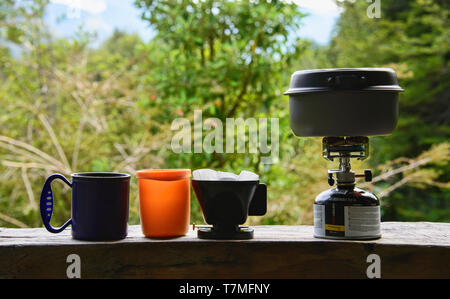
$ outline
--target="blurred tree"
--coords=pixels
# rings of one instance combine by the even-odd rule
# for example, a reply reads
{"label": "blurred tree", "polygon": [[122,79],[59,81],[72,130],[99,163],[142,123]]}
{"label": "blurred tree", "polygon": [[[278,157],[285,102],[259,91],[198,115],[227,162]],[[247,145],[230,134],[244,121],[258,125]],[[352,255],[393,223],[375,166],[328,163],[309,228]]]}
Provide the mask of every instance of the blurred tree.
{"label": "blurred tree", "polygon": [[[139,74],[133,66],[137,63],[136,49],[141,43],[137,36],[117,32],[98,49],[89,49],[90,35],[81,32],[72,39],[54,39],[42,19],[46,1],[19,1],[26,6],[22,11],[20,4],[10,2],[12,11],[8,16],[8,23],[21,27],[22,33],[16,40],[21,52],[16,58],[8,54],[0,56],[0,100],[2,111],[0,118],[0,225],[25,226],[41,226],[38,204],[39,193],[46,176],[55,171],[67,176],[76,171],[120,171],[132,173],[137,169],[150,164],[155,167],[163,167],[165,159],[159,155],[170,142],[168,129],[153,119],[157,109],[138,105],[142,98],[147,98],[146,90],[138,86]],[[70,191],[68,186],[55,186],[55,214],[52,220],[57,225],[70,218]],[[136,184],[131,184],[130,223],[138,223],[139,219]],[[158,128],[158,132],[152,134],[148,128]]]}
{"label": "blurred tree", "polygon": [[[160,121],[170,121],[178,117],[192,118],[193,109],[202,109],[203,118],[214,117],[219,119],[243,117],[264,118],[278,117],[280,121],[280,158],[285,160],[276,165],[263,165],[260,154],[205,154],[173,154],[168,157],[169,166],[185,168],[188,164],[193,169],[207,167],[229,171],[238,172],[243,169],[253,170],[261,175],[263,181],[270,182],[273,191],[271,196],[276,197],[278,181],[287,193],[290,186],[295,184],[294,178],[287,186],[279,180],[280,174],[284,173],[290,162],[289,157],[297,151],[292,148],[298,146],[299,140],[293,140],[288,121],[288,111],[286,99],[281,95],[289,81],[291,62],[301,54],[300,48],[296,47],[301,20],[305,16],[295,4],[284,1],[191,1],[137,0],[135,5],[142,9],[142,18],[148,22],[156,32],[156,36],[147,46],[148,56],[147,64],[141,65],[149,72],[145,83],[155,87],[157,93],[150,105],[159,106],[161,110]],[[299,201],[309,200],[295,195],[295,199],[284,207],[280,198],[269,199],[273,206],[278,206],[278,210],[272,208],[273,214],[268,216],[265,221],[282,221],[287,218],[291,221],[302,221],[298,215]],[[198,208],[195,204],[193,219],[201,219]],[[287,215],[295,211],[296,215],[292,217]]]}
{"label": "blurred tree", "polygon": [[[391,67],[396,70],[402,86],[405,90],[400,99],[400,111],[398,127],[392,135],[372,138],[373,148],[371,155],[371,165],[379,165],[400,157],[413,158],[431,149],[432,146],[449,140],[450,103],[450,46],[449,1],[431,0],[397,1],[389,0],[381,2],[382,14],[380,19],[369,19],[366,14],[367,2],[342,3],[345,9],[336,26],[335,34],[330,44],[328,51],[332,64],[338,67],[359,67],[378,66]],[[399,191],[391,194],[386,198],[385,219],[408,220],[425,220],[446,221],[450,220],[450,194],[448,187],[436,186],[449,181],[450,167],[448,163],[448,151],[443,151],[440,158],[445,163],[429,164],[425,166],[436,184],[418,189],[410,184],[404,184]],[[395,176],[401,181],[402,174]],[[428,180],[426,175],[423,180]]]}
{"label": "blurred tree", "polygon": [[[43,19],[47,1],[42,0],[0,1],[0,181],[0,226],[41,226],[37,200],[44,178],[53,171],[68,175],[75,171],[120,171],[134,173],[136,169],[180,167],[193,169],[206,167],[236,172],[247,169],[260,173],[262,181],[269,185],[269,208],[266,217],[249,220],[251,224],[312,224],[312,199],[327,187],[326,170],[333,166],[321,157],[320,138],[295,138],[289,126],[288,98],[281,94],[287,87],[291,73],[297,69],[373,66],[389,66],[394,68],[406,90],[400,101],[401,109],[398,129],[390,136],[372,138],[371,164],[378,169],[374,184],[366,184],[383,198],[383,219],[449,221],[449,146],[448,142],[449,52],[448,2],[435,0],[382,1],[382,19],[369,19],[366,15],[367,2],[346,3],[330,45],[320,46],[298,37],[304,15],[292,1],[170,1],[156,0],[134,1],[142,11],[142,17],[155,29],[156,37],[144,44],[138,36],[117,30],[97,48],[91,48],[93,35],[81,30],[71,38],[58,38],[50,33]],[[176,117],[186,117],[192,121],[194,108],[202,110],[204,118],[278,118],[280,123],[280,155],[278,163],[270,165],[261,164],[261,154],[173,153],[170,146],[171,136],[170,124]],[[70,214],[70,193],[67,187],[55,186],[56,198],[55,224],[62,223]],[[137,187],[134,181],[131,185],[130,224],[139,223]],[[192,222],[201,222],[202,218],[196,201],[192,200]],[[356,170],[366,167],[365,162],[353,165]]]}
{"label": "blurred tree", "polygon": [[[143,9],[143,19],[148,21],[157,32],[157,36],[151,43],[151,48],[148,68],[150,76],[158,87],[158,98],[167,103],[173,114],[180,108],[185,114],[201,106],[205,113],[222,119],[251,111],[251,117],[262,111],[267,111],[273,107],[277,107],[279,92],[280,76],[286,78],[281,68],[289,66],[293,56],[298,54],[294,46],[297,39],[289,40],[289,33],[298,29],[299,20],[303,17],[295,5],[279,1],[268,2],[264,1],[178,1],[148,1],[136,1],[136,5]],[[162,50],[157,51],[156,46]]]}

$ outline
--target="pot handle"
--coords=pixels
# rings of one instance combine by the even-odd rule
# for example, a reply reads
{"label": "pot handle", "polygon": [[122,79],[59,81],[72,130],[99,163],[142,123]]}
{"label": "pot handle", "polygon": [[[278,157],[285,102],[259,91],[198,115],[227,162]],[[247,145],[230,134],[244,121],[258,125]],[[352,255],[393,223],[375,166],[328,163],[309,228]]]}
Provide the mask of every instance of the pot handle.
{"label": "pot handle", "polygon": [[250,203],[249,210],[249,216],[262,216],[266,214],[267,208],[267,186],[264,184],[260,183],[257,187],[255,191],[254,195]]}
{"label": "pot handle", "polygon": [[328,85],[330,88],[337,89],[359,89],[368,87],[368,83],[367,78],[363,75],[352,74],[349,74],[345,75],[340,75],[330,76],[327,81],[328,81]]}

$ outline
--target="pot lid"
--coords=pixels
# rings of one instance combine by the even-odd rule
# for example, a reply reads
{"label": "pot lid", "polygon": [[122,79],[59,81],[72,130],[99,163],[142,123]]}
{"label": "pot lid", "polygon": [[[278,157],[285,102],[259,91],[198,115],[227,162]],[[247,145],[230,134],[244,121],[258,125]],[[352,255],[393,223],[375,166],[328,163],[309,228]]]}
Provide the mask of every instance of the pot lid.
{"label": "pot lid", "polygon": [[302,93],[339,90],[359,90],[394,91],[404,91],[398,84],[397,76],[394,70],[389,68],[343,68],[341,69],[323,69],[305,70],[297,71],[292,74],[289,88],[284,94],[286,95]]}

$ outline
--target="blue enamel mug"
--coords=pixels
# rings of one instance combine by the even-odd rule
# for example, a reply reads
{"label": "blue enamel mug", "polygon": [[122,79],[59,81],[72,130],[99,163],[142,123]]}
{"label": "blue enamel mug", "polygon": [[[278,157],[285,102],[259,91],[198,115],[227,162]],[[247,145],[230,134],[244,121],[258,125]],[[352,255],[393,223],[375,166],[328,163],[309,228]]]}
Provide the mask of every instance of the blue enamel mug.
{"label": "blue enamel mug", "polygon": [[[73,239],[99,241],[124,239],[127,235],[129,208],[129,195],[130,175],[121,173],[110,173],[89,172],[85,173],[77,173],[71,174],[71,183],[62,174],[53,174],[47,178],[41,193],[40,204],[41,215],[44,225],[49,232],[58,233],[62,231],[68,226],[72,225],[72,235]],[[60,227],[56,228],[51,225],[50,222],[53,212],[53,203],[54,199],[51,184],[54,179],[60,179],[72,188],[72,205],[71,218]]]}

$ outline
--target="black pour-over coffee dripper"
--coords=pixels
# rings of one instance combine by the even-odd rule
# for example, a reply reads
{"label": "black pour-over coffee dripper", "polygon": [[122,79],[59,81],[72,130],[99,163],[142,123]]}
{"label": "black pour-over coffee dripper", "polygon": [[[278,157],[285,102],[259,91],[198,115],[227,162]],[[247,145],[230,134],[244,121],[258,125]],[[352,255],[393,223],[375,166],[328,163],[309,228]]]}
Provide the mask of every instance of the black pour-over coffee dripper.
{"label": "black pour-over coffee dripper", "polygon": [[239,227],[239,225],[244,224],[248,216],[261,216],[266,213],[267,199],[267,189],[265,184],[260,184],[259,181],[217,181],[197,180],[193,179],[192,185],[201,208],[205,222],[213,226],[210,228],[202,228],[198,229],[198,237],[202,239],[253,239],[253,229]]}

